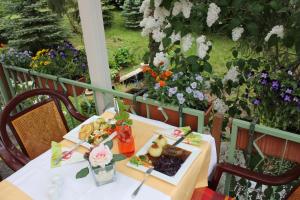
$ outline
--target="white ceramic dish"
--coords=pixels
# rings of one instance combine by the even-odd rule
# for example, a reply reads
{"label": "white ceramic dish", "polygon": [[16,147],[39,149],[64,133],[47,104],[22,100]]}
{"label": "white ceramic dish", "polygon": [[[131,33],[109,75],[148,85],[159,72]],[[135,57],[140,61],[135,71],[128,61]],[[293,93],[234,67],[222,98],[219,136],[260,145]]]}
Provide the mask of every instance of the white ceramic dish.
{"label": "white ceramic dish", "polygon": [[[197,157],[201,153],[201,149],[198,148],[187,144],[181,143],[176,146],[178,147],[191,152],[191,153],[174,176],[169,176],[157,171],[153,170],[151,174],[151,175],[169,183],[176,185],[180,182],[181,179]],[[159,135],[153,135],[153,137],[135,154],[136,156],[145,155],[152,144],[156,139]],[[138,166],[128,162],[127,165],[128,166],[138,170],[141,171],[145,172],[148,168],[141,165]],[[167,138],[168,144],[172,144],[176,141],[171,139]]]}

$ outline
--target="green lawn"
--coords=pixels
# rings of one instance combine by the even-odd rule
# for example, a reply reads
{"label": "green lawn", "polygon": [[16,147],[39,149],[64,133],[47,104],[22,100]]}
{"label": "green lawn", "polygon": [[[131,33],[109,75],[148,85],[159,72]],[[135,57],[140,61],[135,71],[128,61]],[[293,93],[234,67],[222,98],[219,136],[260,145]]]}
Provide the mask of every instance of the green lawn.
{"label": "green lawn", "polygon": [[[134,55],[136,62],[134,67],[127,68],[122,70],[121,74],[127,73],[137,67],[138,67],[140,62],[142,62],[142,58],[144,54],[147,50],[148,42],[147,38],[141,36],[140,30],[131,30],[124,27],[124,20],[121,11],[113,11],[114,18],[113,23],[111,27],[106,28],[105,32],[106,36],[106,43],[108,50],[109,59],[112,59],[114,54],[117,49],[121,47],[125,47],[129,48]],[[229,39],[223,36],[212,35],[208,37],[213,42],[213,47],[212,51],[210,55],[211,56],[210,61],[213,67],[214,72],[218,74],[218,75],[222,75],[226,70],[225,64],[228,59],[231,55],[231,49],[235,44]],[[69,34],[71,35],[69,39],[77,48],[83,48],[83,43],[80,37],[74,34]],[[64,24],[65,28],[70,31],[67,20],[65,20],[63,24]],[[196,53],[196,49],[195,44],[189,52],[190,53]]]}

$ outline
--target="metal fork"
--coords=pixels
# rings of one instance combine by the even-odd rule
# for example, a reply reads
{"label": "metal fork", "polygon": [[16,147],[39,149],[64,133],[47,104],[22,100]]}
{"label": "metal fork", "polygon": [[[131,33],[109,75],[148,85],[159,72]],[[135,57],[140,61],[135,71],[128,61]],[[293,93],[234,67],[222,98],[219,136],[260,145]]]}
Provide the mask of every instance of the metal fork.
{"label": "metal fork", "polygon": [[135,198],[143,185],[147,179],[150,175],[154,168],[152,167],[148,169],[147,170],[145,173],[145,174],[144,178],[140,184],[132,194],[131,197],[134,198]]}

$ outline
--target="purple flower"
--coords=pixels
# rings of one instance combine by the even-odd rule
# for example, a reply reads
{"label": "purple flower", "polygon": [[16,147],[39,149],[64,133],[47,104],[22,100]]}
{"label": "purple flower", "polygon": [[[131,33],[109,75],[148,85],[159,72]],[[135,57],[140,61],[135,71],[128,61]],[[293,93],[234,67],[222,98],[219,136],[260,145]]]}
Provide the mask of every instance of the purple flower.
{"label": "purple flower", "polygon": [[156,83],[154,87],[155,90],[158,90],[160,88],[160,84],[158,83]]}
{"label": "purple flower", "polygon": [[81,66],[84,71],[87,69],[87,65],[84,63],[83,62]]}
{"label": "purple flower", "polygon": [[252,103],[257,106],[261,104],[261,99],[257,98],[255,99],[254,99]]}
{"label": "purple flower", "polygon": [[192,93],[192,89],[189,87],[187,87],[186,90],[187,93],[190,94]]}
{"label": "purple flower", "polygon": [[287,94],[285,94],[283,98],[284,101],[287,102],[291,102],[292,98],[291,95]]}
{"label": "purple flower", "polygon": [[273,88],[271,89],[275,91],[279,90],[280,86],[280,84],[278,80],[273,80],[272,82],[272,86],[271,87]]}
{"label": "purple flower", "polygon": [[268,81],[266,78],[262,78],[260,81],[261,84],[263,85],[267,85]]}
{"label": "purple flower", "polygon": [[195,91],[193,91],[193,97],[199,99],[201,101],[205,100],[204,99],[204,94],[201,92],[197,90]]}
{"label": "purple flower", "polygon": [[287,94],[292,94],[293,90],[292,88],[287,88],[285,92]]}
{"label": "purple flower", "polygon": [[61,58],[66,59],[66,54],[63,52],[58,53],[60,54]]}
{"label": "purple flower", "polygon": [[267,79],[268,77],[268,72],[264,71],[262,71],[261,76],[262,79]]}
{"label": "purple flower", "polygon": [[168,96],[171,97],[177,92],[177,87],[172,87],[174,88],[169,88],[168,91]]}
{"label": "purple flower", "polygon": [[195,83],[194,81],[192,84],[191,82],[191,87],[192,89],[196,89],[197,85],[196,81]]}
{"label": "purple flower", "polygon": [[56,56],[56,54],[54,50],[51,50],[49,53],[51,59],[54,59]]}
{"label": "purple flower", "polygon": [[195,77],[196,80],[200,82],[204,81],[203,80],[202,76],[197,74]]}
{"label": "purple flower", "polygon": [[179,104],[183,104],[185,101],[185,99],[183,93],[177,93],[177,95],[176,96],[179,102]]}

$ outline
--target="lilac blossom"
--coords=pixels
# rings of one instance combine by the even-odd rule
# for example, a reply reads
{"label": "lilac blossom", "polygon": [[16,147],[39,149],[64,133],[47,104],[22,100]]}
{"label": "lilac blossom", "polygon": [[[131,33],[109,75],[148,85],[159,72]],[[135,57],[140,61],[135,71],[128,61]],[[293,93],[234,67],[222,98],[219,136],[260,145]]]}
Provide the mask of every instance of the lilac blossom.
{"label": "lilac blossom", "polygon": [[62,58],[65,59],[66,59],[66,54],[63,52],[61,52],[59,53]]}
{"label": "lilac blossom", "polygon": [[177,87],[172,87],[174,88],[169,88],[168,91],[168,96],[171,97],[175,94],[176,94],[176,93],[178,89]]}
{"label": "lilac blossom", "polygon": [[266,78],[262,78],[260,81],[261,84],[263,85],[267,85],[268,81]]}

